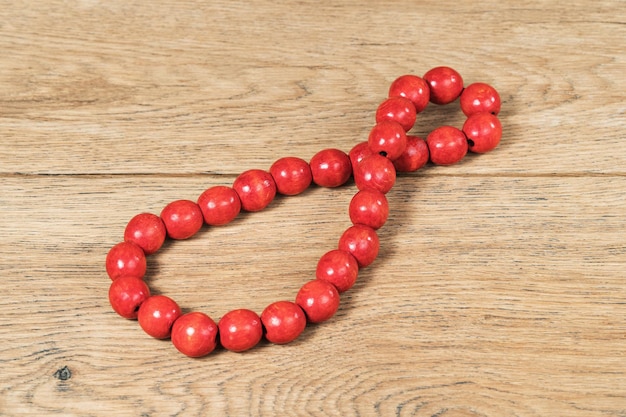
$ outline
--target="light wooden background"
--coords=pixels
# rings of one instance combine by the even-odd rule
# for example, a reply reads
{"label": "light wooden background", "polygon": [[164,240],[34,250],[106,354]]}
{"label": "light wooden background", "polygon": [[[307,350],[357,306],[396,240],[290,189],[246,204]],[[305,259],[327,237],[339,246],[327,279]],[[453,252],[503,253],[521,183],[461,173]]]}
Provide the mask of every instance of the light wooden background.
{"label": "light wooden background", "polygon": [[[366,1],[154,1],[0,1],[0,414],[4,416],[421,416],[436,417],[626,416],[626,104],[626,9],[622,1]],[[186,359],[167,341],[154,340],[109,309],[104,258],[109,248],[121,240],[126,221],[141,211],[159,212],[170,200],[195,198],[212,184],[230,185],[237,174],[249,168],[268,168],[276,158],[291,155],[307,159],[326,146],[347,150],[365,138],[391,81],[406,72],[421,75],[438,64],[455,67],[468,83],[482,81],[496,86],[502,95],[504,136],[498,150],[449,167],[432,167],[399,178],[389,197],[392,215],[380,234],[382,250],[375,264],[361,271],[357,285],[342,297],[341,309],[329,323],[308,328],[298,341],[283,347],[265,343],[244,354],[219,351],[201,360]],[[313,188],[300,197],[277,199],[265,212],[243,215],[226,228],[205,229],[191,240],[169,244],[149,260],[148,282],[155,293],[169,294],[187,310],[202,310],[216,319],[230,309],[244,307],[260,311],[272,301],[294,298],[298,288],[313,276],[318,257],[333,248],[348,223],[347,205],[356,188],[351,184],[335,190]],[[423,136],[439,124],[461,125],[464,119],[456,105],[427,109],[412,132]]]}

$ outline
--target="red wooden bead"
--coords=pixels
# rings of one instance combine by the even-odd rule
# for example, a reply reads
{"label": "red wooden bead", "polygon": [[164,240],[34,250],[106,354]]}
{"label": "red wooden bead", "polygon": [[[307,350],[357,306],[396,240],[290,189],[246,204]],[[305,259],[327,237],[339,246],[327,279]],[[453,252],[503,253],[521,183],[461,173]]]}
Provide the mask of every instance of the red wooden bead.
{"label": "red wooden bead", "polygon": [[429,161],[429,152],[427,143],[423,139],[416,136],[407,135],[407,145],[404,151],[400,157],[393,161],[393,165],[398,172],[413,172],[423,167]]}
{"label": "red wooden bead", "polygon": [[262,323],[260,317],[253,311],[246,309],[237,309],[229,312],[222,317],[218,323],[220,342],[224,348],[236,352],[242,352],[250,349],[256,345],[261,340],[263,333]]}
{"label": "red wooden bead", "polygon": [[349,156],[344,152],[339,149],[325,149],[315,154],[311,159],[310,164],[313,180],[318,185],[324,187],[338,187],[348,181],[352,173],[352,168]]}
{"label": "red wooden bead", "polygon": [[106,257],[106,270],[109,277],[113,280],[123,276],[129,276],[141,279],[145,275],[147,267],[146,257],[143,250],[139,246],[132,242],[120,242],[110,249]]}
{"label": "red wooden bead", "polygon": [[389,207],[387,199],[383,193],[379,191],[370,189],[365,189],[356,193],[349,204],[349,216],[353,224],[362,224],[370,227],[376,230],[383,226],[387,219],[389,214]]}
{"label": "red wooden bead", "polygon": [[426,140],[428,145],[431,160],[434,164],[441,165],[450,165],[460,161],[466,155],[468,148],[467,138],[461,130],[451,126],[442,126],[432,131],[428,136]]}
{"label": "red wooden bead", "polygon": [[349,152],[349,156],[353,169],[367,156],[373,154],[373,151],[370,149],[368,141],[364,141],[359,143],[352,148]]}
{"label": "red wooden bead", "polygon": [[164,224],[160,217],[150,213],[141,213],[132,218],[127,225],[124,234],[124,240],[132,242],[141,247],[146,255],[156,252],[162,245],[166,237],[166,229]]}
{"label": "red wooden bead", "polygon": [[392,162],[387,158],[375,153],[363,159],[355,168],[354,173],[355,182],[359,190],[368,189],[373,189],[381,192],[386,193],[392,188],[395,183],[396,177],[396,172]]}
{"label": "red wooden bead", "polygon": [[272,164],[269,171],[275,181],[278,192],[284,195],[296,195],[302,192],[308,188],[312,181],[312,174],[309,164],[301,158],[293,157],[285,157],[279,159]]}
{"label": "red wooden bead", "polygon": [[316,270],[316,278],[330,283],[334,285],[340,293],[348,290],[355,284],[358,274],[359,267],[356,259],[350,253],[336,249],[328,252],[323,255],[318,262]]}
{"label": "red wooden bead", "polygon": [[423,77],[429,85],[430,91],[430,102],[441,105],[450,103],[457,99],[463,90],[463,80],[460,74],[453,69],[445,66],[441,66],[429,70]]}
{"label": "red wooden bead", "polygon": [[149,335],[158,339],[164,339],[170,337],[172,325],[181,315],[181,310],[177,303],[169,297],[162,295],[153,295],[145,300],[141,305],[139,309],[137,319],[142,329]]}
{"label": "red wooden bead", "polygon": [[403,75],[394,80],[391,85],[389,91],[389,97],[394,97],[396,96],[405,97],[410,100],[413,104],[417,113],[422,112],[428,105],[430,97],[430,90],[426,81],[420,77],[413,75]]}
{"label": "red wooden bead", "polygon": [[379,123],[383,121],[393,121],[400,124],[405,132],[410,130],[416,122],[416,110],[414,104],[408,98],[402,97],[390,97],[382,102],[377,109],[375,117],[376,122]]}
{"label": "red wooden bead", "polygon": [[108,294],[109,301],[114,311],[121,316],[128,319],[136,319],[138,315],[138,311],[143,302],[150,296],[150,291],[146,283],[142,280],[138,278],[130,276],[125,276],[112,281]]}
{"label": "red wooden bead", "polygon": [[343,251],[350,253],[357,261],[360,267],[365,267],[371,264],[376,258],[379,252],[380,242],[375,230],[368,226],[362,225],[354,225],[345,231],[340,238],[338,248]]}
{"label": "red wooden bead", "polygon": [[160,216],[166,228],[169,237],[175,239],[186,239],[197,233],[201,228],[204,222],[202,211],[198,205],[192,201],[188,200],[178,200],[168,204],[162,211]]}
{"label": "red wooden bead", "polygon": [[171,334],[171,340],[176,349],[187,356],[196,358],[206,356],[214,350],[217,344],[218,326],[209,316],[201,312],[190,312],[179,317],[173,324]]}
{"label": "red wooden bead", "polygon": [[253,212],[260,211],[269,205],[274,198],[277,191],[275,182],[271,174],[263,170],[253,169],[244,172],[237,177],[233,184],[233,188],[237,193],[241,201],[241,206],[245,211]]}
{"label": "red wooden bead", "polygon": [[476,113],[468,117],[463,127],[463,131],[466,135],[470,151],[477,153],[482,153],[490,151],[496,148],[500,141],[502,134],[502,127],[498,118],[494,115],[490,113]]}
{"label": "red wooden bead", "polygon": [[336,287],[331,283],[321,280],[316,279],[308,282],[301,287],[296,297],[296,303],[302,308],[306,315],[309,322],[314,323],[320,323],[326,321],[332,317],[338,309],[340,301],[339,293]]}
{"label": "red wooden bead", "polygon": [[238,194],[233,188],[225,186],[214,186],[204,191],[198,198],[198,204],[202,212],[204,220],[208,225],[214,226],[218,226],[226,224],[233,220],[240,212],[241,208],[241,202]]}
{"label": "red wooden bead", "polygon": [[289,343],[294,340],[302,333],[306,326],[306,315],[300,306],[290,301],[278,301],[267,306],[261,314],[261,320],[265,330],[265,338],[272,343],[281,344]]}
{"label": "red wooden bead", "polygon": [[384,120],[377,123],[370,132],[368,139],[369,146],[373,153],[378,153],[386,157],[392,161],[400,156],[406,147],[406,135],[405,131],[401,125],[394,121]]}
{"label": "red wooden bead", "polygon": [[476,113],[491,113],[496,116],[500,112],[501,106],[501,100],[497,90],[488,84],[484,83],[473,83],[466,87],[461,94],[460,99],[460,105],[463,112],[466,116],[469,116]]}

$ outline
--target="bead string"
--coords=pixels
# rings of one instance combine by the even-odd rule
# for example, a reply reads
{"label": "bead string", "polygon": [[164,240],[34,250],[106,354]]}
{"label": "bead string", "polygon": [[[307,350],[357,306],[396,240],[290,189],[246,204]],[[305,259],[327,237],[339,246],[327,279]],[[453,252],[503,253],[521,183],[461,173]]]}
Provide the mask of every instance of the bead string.
{"label": "bead string", "polygon": [[[295,340],[309,323],[321,323],[331,318],[338,310],[341,294],[354,286],[360,269],[368,266],[377,258],[380,243],[376,231],[385,224],[390,212],[386,194],[395,184],[397,172],[412,172],[421,168],[429,161],[437,165],[450,165],[460,161],[470,151],[482,154],[497,147],[502,135],[502,128],[497,116],[502,104],[496,89],[487,84],[475,83],[464,87],[460,74],[450,67],[435,67],[421,77],[414,75],[402,75],[391,84],[387,98],[377,108],[375,125],[370,132],[368,140],[355,145],[347,154],[339,149],[325,149],[315,154],[309,162],[297,157],[283,157],[274,162],[268,171],[257,169],[245,171],[236,178],[231,186],[214,186],[204,191],[196,201],[178,200],[167,205],[160,214],[142,213],[132,218],[125,228],[123,241],[112,247],[106,256],[106,271],[112,281],[108,296],[113,310],[126,319],[136,319],[147,334],[158,339],[170,339],[177,350],[190,357],[202,357],[213,351],[218,344],[231,351],[240,352],[253,348],[264,336],[271,343],[282,344]],[[147,269],[146,256],[156,252],[167,239],[188,239],[206,224],[215,227],[228,224],[242,211],[257,212],[267,207],[277,194],[299,195],[313,183],[322,187],[338,187],[346,183],[352,176],[358,189],[349,205],[349,215],[353,225],[343,232],[336,248],[324,254],[318,261],[315,278],[305,283],[298,292],[294,301],[278,301],[267,306],[260,315],[248,309],[239,309],[228,312],[217,323],[203,312],[183,313],[177,303],[166,295],[152,295],[143,278]],[[442,105],[458,100],[467,119],[461,129],[450,126],[437,127],[424,139],[407,134],[413,127],[417,116],[431,103]]]}

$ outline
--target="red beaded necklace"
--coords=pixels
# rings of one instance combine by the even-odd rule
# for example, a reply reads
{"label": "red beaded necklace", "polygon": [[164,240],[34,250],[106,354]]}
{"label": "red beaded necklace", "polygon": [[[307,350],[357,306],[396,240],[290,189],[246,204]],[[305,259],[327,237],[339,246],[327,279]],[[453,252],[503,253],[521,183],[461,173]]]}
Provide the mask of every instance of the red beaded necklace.
{"label": "red beaded necklace", "polygon": [[[268,171],[257,169],[245,171],[236,178],[232,186],[214,186],[204,191],[196,201],[178,200],[167,205],[160,214],[142,213],[132,218],[125,228],[124,240],[111,248],[106,257],[106,270],[112,281],[108,296],[114,311],[124,318],[137,319],[142,329],[150,336],[160,339],[170,338],[177,350],[191,357],[206,356],[219,345],[228,350],[239,352],[251,349],[264,337],[270,342],[280,344],[291,342],[300,335],[308,323],[319,323],[330,319],[339,308],[340,295],[354,285],[360,269],[369,266],[376,258],[380,249],[377,231],[386,222],[389,212],[386,194],[396,182],[396,172],[414,172],[430,161],[437,165],[449,165],[460,161],[468,151],[483,153],[494,149],[500,141],[502,128],[497,116],[500,110],[501,100],[496,90],[488,84],[476,83],[464,87],[460,74],[448,66],[430,69],[423,77],[408,74],[397,78],[391,85],[388,96],[376,110],[376,123],[366,141],[358,144],[347,153],[337,149],[325,149],[314,155],[309,162],[296,157],[284,157],[273,163]],[[226,225],[242,211],[256,212],[268,206],[277,194],[298,195],[313,183],[322,187],[339,187],[353,176],[358,190],[349,204],[349,216],[353,224],[340,236],[337,248],[325,253],[317,263],[316,278],[305,283],[298,292],[294,301],[278,301],[267,306],[260,315],[248,309],[239,309],[228,312],[217,323],[201,311],[182,314],[177,302],[164,295],[152,295],[143,278],[147,269],[146,256],[156,252],[167,239],[188,239],[206,224],[210,226]],[[406,134],[414,125],[417,115],[431,102],[440,106],[457,100],[467,118],[461,130],[451,126],[442,126],[432,131],[425,140]]]}

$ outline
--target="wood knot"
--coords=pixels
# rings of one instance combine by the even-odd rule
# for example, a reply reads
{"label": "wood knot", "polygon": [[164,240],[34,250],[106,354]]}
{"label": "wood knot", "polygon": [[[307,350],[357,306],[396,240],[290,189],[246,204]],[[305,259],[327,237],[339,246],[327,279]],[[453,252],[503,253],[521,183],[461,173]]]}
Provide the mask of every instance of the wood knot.
{"label": "wood knot", "polygon": [[66,366],[63,367],[58,369],[53,375],[56,378],[62,381],[65,381],[70,379],[72,375],[71,370]]}

